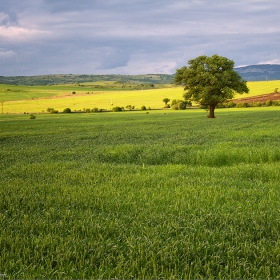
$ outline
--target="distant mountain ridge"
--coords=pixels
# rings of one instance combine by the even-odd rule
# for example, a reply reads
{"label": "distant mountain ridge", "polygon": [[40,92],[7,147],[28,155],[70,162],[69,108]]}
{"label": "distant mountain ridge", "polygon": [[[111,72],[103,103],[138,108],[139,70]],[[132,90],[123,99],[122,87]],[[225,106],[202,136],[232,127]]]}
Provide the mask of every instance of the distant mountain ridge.
{"label": "distant mountain ridge", "polygon": [[168,84],[173,83],[174,75],[164,74],[157,74],[135,75],[119,75],[115,74],[101,75],[94,75],[66,74],[52,74],[48,75],[28,76],[0,76],[0,84],[28,85],[43,85],[66,84],[74,84],[90,82],[107,81],[112,81],[129,83],[144,84]]}
{"label": "distant mountain ridge", "polygon": [[280,65],[274,64],[260,64],[258,65],[252,65],[241,67],[236,67],[234,70],[239,73],[244,80],[249,81],[257,81],[276,80],[280,80]]}
{"label": "distant mountain ridge", "polygon": [[[173,82],[175,74],[157,74],[135,75],[90,75],[68,74],[53,74],[49,75],[27,76],[0,76],[0,84],[32,85],[41,85],[64,84],[71,84],[88,82],[101,81],[115,81],[137,83],[168,84],[174,83]],[[239,73],[244,80],[249,81],[257,81],[276,80],[280,80],[280,65],[274,64],[261,64],[257,65],[252,65],[241,67],[237,67],[233,69]]]}

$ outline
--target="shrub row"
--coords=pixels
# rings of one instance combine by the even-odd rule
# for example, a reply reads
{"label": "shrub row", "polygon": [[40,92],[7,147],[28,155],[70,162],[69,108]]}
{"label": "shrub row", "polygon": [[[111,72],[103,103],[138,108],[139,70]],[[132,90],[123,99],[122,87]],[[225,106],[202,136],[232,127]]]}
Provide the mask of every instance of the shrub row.
{"label": "shrub row", "polygon": [[[115,106],[117,107],[113,107],[112,110],[114,112],[120,112],[125,110],[125,108],[123,107]],[[128,105],[127,104],[126,109],[130,110],[130,111],[135,109],[135,106]],[[142,105],[144,106],[141,106],[140,110],[144,111],[147,110],[146,106]],[[150,106],[148,109],[150,110]]]}
{"label": "shrub row", "polygon": [[[227,103],[220,104],[216,107],[219,108],[233,108],[235,107],[240,108],[253,107],[270,106],[280,106],[280,100],[268,100],[265,102],[253,101],[252,103],[246,102],[234,103],[236,102],[231,101]],[[203,106],[199,107],[202,108],[202,107]],[[203,108],[205,109],[204,106]]]}
{"label": "shrub row", "polygon": [[191,107],[192,106],[192,102],[190,101],[186,101],[179,99],[174,99],[173,101],[172,99],[171,106],[168,105],[164,107],[166,108],[170,108],[174,110],[184,110],[188,107]]}
{"label": "shrub row", "polygon": [[[88,113],[93,112],[93,113],[105,111],[104,109],[99,109],[95,107],[96,108],[89,109],[91,108],[83,108],[83,110],[77,110],[79,111],[74,110],[74,112],[83,112]],[[59,111],[54,109],[55,108],[47,108],[47,112],[52,113],[50,114],[54,114],[59,113]],[[72,113],[72,110],[70,108],[66,108],[61,112],[66,113]]]}
{"label": "shrub row", "polygon": [[[232,101],[230,101],[226,103],[220,104],[215,107],[220,108],[235,108],[233,107],[242,108],[251,107],[272,106],[280,106],[280,100],[268,100],[265,102],[258,102],[254,101],[253,103],[244,102],[236,103]],[[192,107],[192,102],[190,101],[184,101],[179,99],[177,99],[172,100],[171,105],[168,104],[163,107],[166,108],[170,108],[174,110],[184,110],[188,107]],[[89,109],[91,108],[83,108],[83,110],[79,110],[74,112],[79,112],[94,113],[106,111],[107,110],[95,108]],[[125,110],[125,108],[123,107],[117,106],[112,108],[113,113],[114,112],[120,112]],[[59,112],[53,108],[47,108],[47,112],[54,114]],[[130,110],[134,110],[136,106],[128,105],[127,104],[126,109]],[[62,113],[70,113],[72,112],[70,108],[65,108]],[[202,105],[198,108],[203,109],[208,109],[208,105]],[[143,106],[139,109],[143,111],[147,110],[146,106]],[[150,110],[150,107],[147,109]]]}

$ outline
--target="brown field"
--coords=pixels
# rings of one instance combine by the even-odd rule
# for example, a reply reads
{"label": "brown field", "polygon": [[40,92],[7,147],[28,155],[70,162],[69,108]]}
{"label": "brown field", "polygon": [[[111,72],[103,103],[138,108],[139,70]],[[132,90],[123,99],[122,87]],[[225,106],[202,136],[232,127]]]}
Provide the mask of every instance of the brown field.
{"label": "brown field", "polygon": [[272,100],[272,101],[276,100],[280,100],[280,92],[275,93],[274,91],[273,93],[269,93],[255,96],[240,98],[236,99],[232,99],[233,102],[238,103],[242,103],[246,102],[250,104],[252,104],[254,102],[259,102],[264,103],[268,100]]}

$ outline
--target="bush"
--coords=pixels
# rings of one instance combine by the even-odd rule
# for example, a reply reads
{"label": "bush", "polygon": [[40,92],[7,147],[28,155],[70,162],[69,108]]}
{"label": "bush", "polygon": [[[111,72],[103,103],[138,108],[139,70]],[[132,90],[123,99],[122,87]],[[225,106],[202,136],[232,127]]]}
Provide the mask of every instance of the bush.
{"label": "bush", "polygon": [[142,105],[141,110],[146,110],[146,108],[147,107],[143,106]]}
{"label": "bush", "polygon": [[34,114],[30,114],[29,117],[29,119],[36,119],[36,116]]}
{"label": "bush", "polygon": [[250,104],[246,102],[242,103],[243,102],[239,103],[238,103],[236,107],[241,108],[251,107],[250,106]]}
{"label": "bush", "polygon": [[274,100],[272,103],[273,106],[280,106],[280,101]]}
{"label": "bush", "polygon": [[272,100],[267,100],[266,102],[266,106],[272,106],[273,103]]}
{"label": "bush", "polygon": [[63,111],[63,113],[71,113],[71,109],[69,108],[65,108]]}
{"label": "bush", "polygon": [[262,103],[258,101],[259,102],[254,101],[253,102],[252,106],[255,107],[261,107],[261,106],[265,104],[263,103]]}
{"label": "bush", "polygon": [[171,104],[171,108],[175,110],[184,110],[188,107],[186,106],[192,106],[192,102],[190,101],[185,101],[178,99],[177,100],[175,99],[173,100],[172,100]]}
{"label": "bush", "polygon": [[90,111],[90,108],[86,108],[84,111],[87,113],[90,113],[91,109]]}
{"label": "bush", "polygon": [[47,108],[47,112],[50,112],[54,110],[54,108],[49,108],[51,107]]}
{"label": "bush", "polygon": [[74,91],[72,91],[72,94],[76,94],[76,92]]}
{"label": "bush", "polygon": [[187,105],[186,106],[186,102],[180,102],[178,105],[179,109],[181,110],[185,110]]}
{"label": "bush", "polygon": [[52,114],[57,114],[58,112],[58,110],[54,110],[54,109],[49,112]]}
{"label": "bush", "polygon": [[179,110],[179,108],[178,104],[176,104],[172,106],[171,109],[174,110]]}
{"label": "bush", "polygon": [[95,113],[99,111],[99,109],[95,107],[96,108],[90,109],[92,110],[90,111]]}
{"label": "bush", "polygon": [[122,110],[122,108],[118,106],[117,107],[113,107],[112,110],[114,112],[121,112]]}
{"label": "bush", "polygon": [[236,103],[232,101],[231,101],[227,103],[227,107],[229,108],[233,108],[236,107]]}
{"label": "bush", "polygon": [[206,109],[207,110],[208,109],[208,105],[200,105],[199,108],[202,109]]}

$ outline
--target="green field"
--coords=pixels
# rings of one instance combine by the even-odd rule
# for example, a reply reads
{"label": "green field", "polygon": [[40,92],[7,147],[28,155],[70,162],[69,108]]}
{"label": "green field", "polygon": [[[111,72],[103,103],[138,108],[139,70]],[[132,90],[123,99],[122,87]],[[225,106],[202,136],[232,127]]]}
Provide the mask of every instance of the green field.
{"label": "green field", "polygon": [[270,108],[216,109],[216,119],[206,119],[204,110],[167,111],[164,115],[162,111],[89,114],[40,114],[33,121],[25,115],[0,114],[0,180],[1,184],[0,193],[0,273],[9,279],[90,279],[160,279],[275,279],[280,277],[280,185],[280,148],[279,106]]}
{"label": "green field", "polygon": [[[123,83],[111,81],[101,81],[81,84],[67,85],[35,86],[28,86],[6,85],[0,84],[0,100],[1,104],[0,113],[37,113],[46,112],[47,108],[54,108],[60,112],[69,107],[73,111],[96,108],[110,110],[116,106],[125,107],[130,104],[136,108],[143,106],[158,109],[164,106],[162,99],[166,97],[170,99],[181,99],[184,91],[182,87],[174,87],[171,85],[154,85],[154,88],[146,88],[150,85],[141,84]],[[245,96],[252,96],[274,92],[275,88],[280,88],[280,81],[270,81],[268,82],[248,82],[248,86],[251,92]],[[237,99],[246,95],[236,95]]]}

